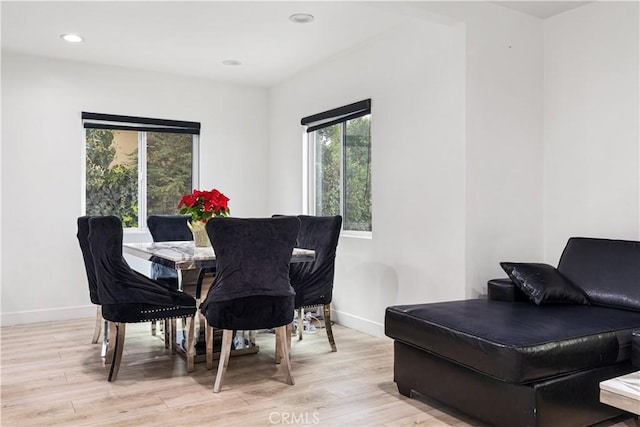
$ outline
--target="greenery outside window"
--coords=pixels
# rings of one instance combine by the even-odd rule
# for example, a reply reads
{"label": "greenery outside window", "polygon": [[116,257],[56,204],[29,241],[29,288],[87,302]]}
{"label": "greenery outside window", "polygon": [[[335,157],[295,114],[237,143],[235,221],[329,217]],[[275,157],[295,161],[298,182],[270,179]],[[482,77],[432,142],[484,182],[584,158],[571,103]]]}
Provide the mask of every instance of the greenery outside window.
{"label": "greenery outside window", "polygon": [[83,113],[83,122],[85,129],[86,170],[85,175],[85,211],[87,215],[115,215],[122,219],[125,228],[146,228],[146,216],[152,214],[176,214],[180,197],[198,187],[197,176],[199,123],[174,121],[88,113]]}
{"label": "greenery outside window", "polygon": [[343,232],[354,235],[370,235],[372,230],[371,183],[370,99],[301,119],[303,125],[307,125],[309,148],[309,210],[312,215],[335,215],[339,214],[343,216]]}

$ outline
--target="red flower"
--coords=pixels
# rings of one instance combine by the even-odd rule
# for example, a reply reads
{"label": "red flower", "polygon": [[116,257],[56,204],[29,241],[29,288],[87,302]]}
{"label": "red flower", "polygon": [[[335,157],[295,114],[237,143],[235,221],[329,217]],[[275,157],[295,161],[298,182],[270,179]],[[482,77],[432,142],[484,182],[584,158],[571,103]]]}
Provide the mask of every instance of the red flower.
{"label": "red flower", "polygon": [[183,205],[188,206],[193,206],[197,198],[190,194],[183,196],[178,204],[178,208],[182,207]]}
{"label": "red flower", "polygon": [[203,191],[195,189],[191,194],[183,195],[177,206],[180,210],[180,214],[190,214],[192,217],[192,221],[200,221],[205,222],[213,216],[225,216],[229,215],[230,211],[228,207],[228,202],[230,199],[218,190],[213,188],[211,191]]}

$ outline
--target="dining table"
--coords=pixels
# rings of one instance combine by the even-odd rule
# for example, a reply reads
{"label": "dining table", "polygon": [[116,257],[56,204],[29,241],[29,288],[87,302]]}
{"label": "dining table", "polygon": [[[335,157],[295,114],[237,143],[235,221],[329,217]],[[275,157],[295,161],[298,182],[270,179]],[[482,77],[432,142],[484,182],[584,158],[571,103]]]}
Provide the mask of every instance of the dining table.
{"label": "dining table", "polygon": [[[196,247],[193,241],[167,241],[163,242],[129,243],[123,243],[123,252],[127,254],[171,268],[176,270],[178,274],[178,283],[179,289],[182,289],[182,273],[186,270],[192,270],[206,268],[215,268],[216,264],[216,258],[215,253],[212,247]],[[310,249],[294,248],[292,252],[291,263],[314,261],[315,257],[315,251]]]}
{"label": "dining table", "polygon": [[[158,242],[132,243],[123,243],[123,253],[177,270],[178,289],[183,290],[183,276],[186,271],[191,270],[212,269],[216,267],[216,255],[212,247],[196,247],[193,241],[162,241]],[[197,344],[196,353],[192,358],[187,354],[184,344],[184,329],[176,335],[176,342],[172,344],[173,349],[187,359],[189,373],[194,369],[193,363],[204,361],[204,340],[199,339],[200,332],[204,333],[204,316],[198,312],[197,317],[201,320],[195,324],[201,326],[196,329],[194,340]],[[255,343],[255,335],[247,334],[247,331],[238,331],[240,341],[234,343],[236,349],[231,352],[232,356],[255,353],[259,351],[259,347]],[[315,250],[300,248],[293,248],[292,252],[291,263],[307,262],[315,260]],[[219,351],[214,351],[214,358],[219,356]],[[168,336],[165,330],[165,338],[168,342]]]}

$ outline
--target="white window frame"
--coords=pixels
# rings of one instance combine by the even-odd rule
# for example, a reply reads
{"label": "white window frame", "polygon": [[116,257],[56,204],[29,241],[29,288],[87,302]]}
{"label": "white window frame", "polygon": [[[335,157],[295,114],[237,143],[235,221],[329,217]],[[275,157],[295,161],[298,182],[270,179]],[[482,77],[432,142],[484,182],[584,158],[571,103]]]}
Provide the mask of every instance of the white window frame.
{"label": "white window frame", "polygon": [[[308,133],[304,132],[304,147],[303,154],[307,158],[306,165],[303,169],[304,176],[303,180],[307,184],[302,186],[307,190],[303,190],[303,200],[306,200],[306,212],[310,215],[316,215],[316,175],[315,171],[316,157],[316,131]],[[346,122],[342,122],[341,139],[341,143],[339,148],[340,154],[340,215],[344,217],[344,162],[345,134]],[[373,235],[373,211],[372,218],[371,231],[349,230],[341,229],[341,236],[368,239],[372,239]],[[370,136],[370,147],[371,145],[371,134]]]}

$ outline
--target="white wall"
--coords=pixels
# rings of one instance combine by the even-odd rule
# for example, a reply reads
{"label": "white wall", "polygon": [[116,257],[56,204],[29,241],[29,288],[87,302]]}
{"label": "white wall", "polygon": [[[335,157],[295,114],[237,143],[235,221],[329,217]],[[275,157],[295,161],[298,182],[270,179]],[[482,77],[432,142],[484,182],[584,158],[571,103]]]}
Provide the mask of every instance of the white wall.
{"label": "white wall", "polygon": [[464,298],[464,44],[462,27],[450,27],[418,21],[386,33],[276,87],[271,90],[271,207],[274,212],[300,213],[302,205],[302,134],[301,117],[364,99],[372,98],[372,177],[373,239],[340,237],[333,302],[334,316],[343,324],[381,335],[385,307],[391,304]]}
{"label": "white wall", "polygon": [[201,147],[201,187],[217,187],[229,195],[232,212],[239,216],[267,215],[267,187],[264,180],[268,166],[264,160],[268,152],[267,90],[263,89],[220,84],[207,80],[2,53],[2,277],[2,325],[92,315],[95,311],[89,302],[86,278],[76,237],[76,218],[81,214],[83,148],[82,111],[195,121],[202,122]]}
{"label": "white wall", "polygon": [[[372,97],[372,156],[373,240],[342,237],[339,245],[333,307],[341,323],[381,336],[385,309],[388,305],[461,299],[484,293],[487,279],[504,276],[497,263],[510,258],[540,259],[542,252],[542,29],[541,20],[490,4],[433,8],[428,2],[411,5],[451,17],[456,24],[444,25],[448,19],[431,19],[429,13],[407,13],[425,18],[358,47],[271,90],[272,132],[271,202],[273,211],[298,212],[302,207],[301,168],[302,149],[300,117],[363,99]],[[520,171],[524,162],[527,173]]]}
{"label": "white wall", "polygon": [[500,261],[536,261],[542,258],[542,118],[542,23],[539,19],[495,5],[479,2],[465,7],[466,42],[466,297],[470,298],[485,294],[488,279],[506,276],[499,266]]}
{"label": "white wall", "polygon": [[639,79],[639,4],[635,2],[596,2],[550,18],[544,22],[544,121],[544,177],[545,206],[544,217],[544,240],[546,261],[555,265],[568,238],[572,236],[587,236],[636,240],[640,239],[640,186]]}

